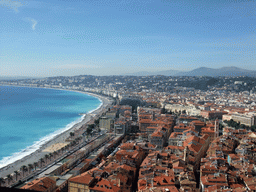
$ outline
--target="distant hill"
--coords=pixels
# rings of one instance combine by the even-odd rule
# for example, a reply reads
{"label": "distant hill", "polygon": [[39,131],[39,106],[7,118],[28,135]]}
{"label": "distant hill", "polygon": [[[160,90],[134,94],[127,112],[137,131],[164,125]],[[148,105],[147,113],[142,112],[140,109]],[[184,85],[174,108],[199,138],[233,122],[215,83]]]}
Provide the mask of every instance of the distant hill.
{"label": "distant hill", "polygon": [[224,67],[217,69],[209,68],[205,67],[201,67],[188,72],[185,72],[177,73],[176,76],[210,76],[214,77],[219,76],[245,76],[256,77],[256,71],[243,69],[236,67],[230,66],[232,67]]}
{"label": "distant hill", "polygon": [[155,72],[151,72],[143,71],[135,73],[126,74],[124,75],[137,76],[150,76],[155,75],[174,76],[210,76],[214,77],[221,76],[243,76],[256,77],[256,71],[252,70],[248,70],[232,66],[230,67],[224,67],[217,69],[209,68],[205,67],[201,67],[190,71],[185,72],[176,70],[171,70]]}
{"label": "distant hill", "polygon": [[182,72],[183,71],[173,70],[166,70],[168,71],[164,71],[152,72],[142,71],[134,73],[129,73],[124,75],[131,76],[148,76],[159,75],[170,76],[174,76],[178,73]]}

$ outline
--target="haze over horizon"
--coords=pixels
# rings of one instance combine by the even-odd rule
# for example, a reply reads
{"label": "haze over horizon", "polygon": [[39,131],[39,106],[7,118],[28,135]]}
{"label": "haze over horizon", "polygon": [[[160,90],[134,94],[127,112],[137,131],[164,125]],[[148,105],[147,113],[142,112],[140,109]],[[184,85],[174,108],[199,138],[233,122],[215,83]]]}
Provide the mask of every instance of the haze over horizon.
{"label": "haze over horizon", "polygon": [[0,42],[0,76],[28,76],[32,77],[89,75],[118,75],[143,71],[155,71],[174,70],[187,71],[202,67],[219,68],[233,66],[245,69],[256,70],[255,55],[255,40],[256,2],[241,0],[223,1],[219,0],[191,1],[187,0],[179,1],[164,0],[160,1],[152,0],[137,0],[114,1],[110,0],[88,1],[46,0],[42,1],[22,0],[0,0],[1,35]]}

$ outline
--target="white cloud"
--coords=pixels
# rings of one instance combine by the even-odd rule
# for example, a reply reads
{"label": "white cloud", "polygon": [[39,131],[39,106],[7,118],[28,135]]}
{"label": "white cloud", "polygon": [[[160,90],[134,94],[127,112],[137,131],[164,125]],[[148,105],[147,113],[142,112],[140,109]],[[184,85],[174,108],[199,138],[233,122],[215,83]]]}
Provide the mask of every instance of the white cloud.
{"label": "white cloud", "polygon": [[34,19],[29,20],[32,22],[32,29],[35,30],[35,26],[37,25],[37,21]]}
{"label": "white cloud", "polygon": [[24,21],[31,23],[32,30],[35,30],[35,28],[38,22],[34,19],[32,18],[24,18]]}
{"label": "white cloud", "polygon": [[6,7],[10,9],[11,9],[17,13],[20,11],[17,9],[25,4],[20,1],[6,0],[0,0],[0,4],[1,6]]}
{"label": "white cloud", "polygon": [[[13,0],[0,0],[0,6],[5,7],[11,9],[17,13],[19,12],[18,8],[24,6],[26,3],[22,0],[15,1]],[[25,22],[29,22],[33,25],[31,26],[33,31],[34,29],[35,31],[35,28],[38,22],[35,19],[31,18],[23,18],[23,20],[27,21]]]}

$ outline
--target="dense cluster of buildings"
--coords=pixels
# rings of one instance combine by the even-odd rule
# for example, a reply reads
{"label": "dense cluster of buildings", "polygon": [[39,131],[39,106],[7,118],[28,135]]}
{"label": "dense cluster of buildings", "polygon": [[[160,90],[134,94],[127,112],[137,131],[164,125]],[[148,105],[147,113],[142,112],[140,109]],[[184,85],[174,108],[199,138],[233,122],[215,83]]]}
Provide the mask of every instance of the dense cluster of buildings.
{"label": "dense cluster of buildings", "polygon": [[256,174],[255,160],[255,149],[256,135],[243,129],[241,130],[235,130],[226,128],[223,135],[215,139],[211,144],[207,152],[207,156],[201,160],[200,171],[200,187],[202,191],[208,191],[206,192],[215,191],[256,191],[256,182],[255,178]]}
{"label": "dense cluster of buildings", "polygon": [[[115,105],[108,109],[100,119],[99,126],[107,130],[109,135],[117,136],[122,144],[113,146],[108,144],[103,149],[113,149],[108,153],[100,153],[93,159],[97,162],[93,164],[91,160],[85,159],[88,166],[76,172],[71,169],[71,174],[65,183],[65,187],[57,187],[58,179],[51,174],[47,175],[48,177],[39,178],[23,186],[23,189],[35,189],[40,191],[44,191],[37,187],[43,185],[48,191],[89,192],[128,192],[137,191],[142,192],[157,191],[161,192],[170,191],[189,191],[194,192],[199,191],[251,191],[256,190],[256,186],[255,177],[256,173],[255,160],[256,152],[255,148],[256,136],[253,132],[241,129],[224,128],[221,137],[219,130],[219,120],[209,121],[203,121],[197,118],[183,114],[177,116],[170,114],[164,114],[162,109],[143,107],[138,107],[136,116],[132,111],[132,107],[125,105]],[[127,135],[132,135],[133,139],[127,139]],[[132,131],[134,127],[137,127],[137,132]]]}
{"label": "dense cluster of buildings", "polygon": [[[46,191],[53,192],[131,192],[135,191],[144,192],[154,191],[158,192],[177,191],[181,192],[212,191],[256,191],[256,169],[255,165],[256,157],[256,136],[253,131],[256,125],[256,95],[254,91],[232,92],[227,83],[215,89],[211,87],[207,90],[198,90],[191,88],[178,86],[180,79],[153,77],[142,77],[131,79],[124,77],[102,77],[83,76],[66,78],[64,84],[61,77],[41,80],[30,80],[19,82],[13,82],[9,84],[49,87],[87,91],[110,96],[116,99],[116,104],[107,109],[99,118],[99,129],[107,131],[108,138],[117,138],[113,140],[109,139],[107,144],[103,148],[92,160],[82,159],[87,166],[68,170],[71,175],[67,178],[63,187],[58,187],[58,179],[52,175],[34,180],[23,187],[29,189],[35,189],[34,185],[45,185]],[[247,129],[235,129],[226,125],[223,121],[230,121],[231,119],[241,125],[247,126]],[[237,86],[246,86],[245,82],[231,80],[233,89]],[[133,83],[137,85],[135,88]]]}
{"label": "dense cluster of buildings", "polygon": [[96,167],[84,173],[69,180],[69,191],[72,192],[82,191],[89,192],[89,191],[93,192],[104,191],[109,192],[116,191],[133,191],[136,187],[136,175],[138,170],[141,163],[145,157],[146,150],[142,148],[139,144],[135,143],[124,143],[119,146],[119,150],[116,153],[111,155],[105,159],[103,159],[101,163]]}
{"label": "dense cluster of buildings", "polygon": [[[256,99],[254,79],[243,77],[220,77],[215,85],[208,85],[207,89],[196,89],[192,87],[186,87],[188,82],[195,84],[201,77],[178,77],[156,76],[133,77],[125,76],[111,76],[107,77],[89,76],[76,76],[74,77],[55,77],[40,79],[12,80],[13,81],[1,81],[2,84],[10,85],[57,88],[64,89],[69,89],[93,92],[111,96],[120,100],[123,100],[127,98],[138,98],[144,105],[156,107],[165,107],[166,110],[171,110],[174,112],[186,111],[187,114],[195,116],[200,115],[208,119],[223,118],[227,120],[232,119],[247,126],[252,126],[256,125],[255,111],[256,107],[255,99]],[[241,87],[251,86],[244,89]],[[208,81],[206,77],[205,81]]]}

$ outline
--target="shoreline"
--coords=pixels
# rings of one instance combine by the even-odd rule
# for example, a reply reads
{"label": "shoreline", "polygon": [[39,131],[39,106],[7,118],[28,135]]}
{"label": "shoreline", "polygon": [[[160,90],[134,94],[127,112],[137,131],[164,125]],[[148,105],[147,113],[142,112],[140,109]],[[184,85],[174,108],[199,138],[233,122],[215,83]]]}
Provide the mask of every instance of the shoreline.
{"label": "shoreline", "polygon": [[[33,164],[33,163],[38,161],[40,158],[44,158],[45,154],[48,154],[42,151],[54,144],[60,143],[64,143],[66,139],[70,136],[69,132],[74,132],[80,129],[81,127],[89,122],[99,115],[107,106],[112,104],[113,101],[104,96],[84,91],[68,89],[57,89],[53,88],[37,87],[22,86],[8,85],[0,85],[3,86],[21,87],[34,88],[52,89],[56,90],[69,91],[77,92],[95,97],[100,100],[101,104],[95,109],[94,109],[83,115],[79,121],[79,122],[73,121],[75,122],[70,122],[70,125],[72,123],[76,123],[66,130],[64,128],[63,132],[61,132],[56,135],[55,136],[44,143],[37,149],[29,154],[11,163],[0,168],[0,177],[5,177],[9,174],[11,174],[15,171],[21,170],[20,169],[20,167],[24,165]],[[33,146],[31,145],[32,146],[27,146],[29,147]]]}

